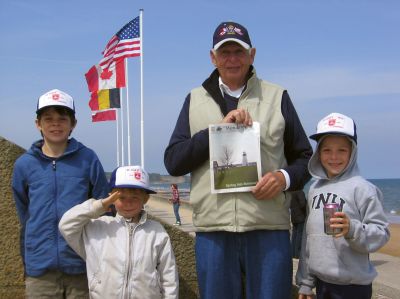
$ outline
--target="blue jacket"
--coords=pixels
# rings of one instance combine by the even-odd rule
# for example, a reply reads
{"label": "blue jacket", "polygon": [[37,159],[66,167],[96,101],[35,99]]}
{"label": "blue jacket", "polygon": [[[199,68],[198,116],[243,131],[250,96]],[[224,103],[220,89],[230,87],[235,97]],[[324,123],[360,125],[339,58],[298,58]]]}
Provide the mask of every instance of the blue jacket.
{"label": "blue jacket", "polygon": [[65,212],[74,206],[83,202],[89,198],[105,198],[108,194],[108,183],[102,166],[97,156],[93,151],[71,137],[65,152],[61,157],[51,158],[44,155],[41,150],[42,140],[35,142],[27,152],[17,159],[14,166],[12,186],[17,210],[21,226],[21,254],[25,267],[25,271],[28,276],[39,276],[50,270],[58,270],[68,274],[78,274],[86,272],[85,262],[68,246],[58,229],[59,220]]}

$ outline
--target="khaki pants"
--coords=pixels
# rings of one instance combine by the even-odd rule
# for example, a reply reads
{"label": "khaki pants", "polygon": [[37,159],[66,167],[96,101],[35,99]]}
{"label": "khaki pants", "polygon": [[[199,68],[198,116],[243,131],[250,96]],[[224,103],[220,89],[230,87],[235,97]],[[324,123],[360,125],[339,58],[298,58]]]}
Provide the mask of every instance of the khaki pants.
{"label": "khaki pants", "polygon": [[26,290],[26,298],[31,299],[43,299],[47,298],[58,299],[89,299],[88,290],[87,274],[70,275],[57,271],[49,271],[45,274],[38,277],[33,277],[27,276],[25,280]]}

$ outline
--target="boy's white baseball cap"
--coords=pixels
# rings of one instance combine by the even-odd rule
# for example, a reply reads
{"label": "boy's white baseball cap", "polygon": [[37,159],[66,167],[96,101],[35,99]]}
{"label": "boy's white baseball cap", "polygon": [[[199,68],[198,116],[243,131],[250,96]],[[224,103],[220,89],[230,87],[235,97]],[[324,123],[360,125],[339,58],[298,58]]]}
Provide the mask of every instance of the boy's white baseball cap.
{"label": "boy's white baseball cap", "polygon": [[153,193],[151,194],[157,193],[150,188],[149,177],[146,171],[142,167],[138,166],[122,166],[117,168],[112,172],[110,180],[110,189],[117,188],[121,188],[142,189],[149,193]]}
{"label": "boy's white baseball cap", "polygon": [[318,141],[320,137],[327,134],[344,135],[349,137],[357,143],[357,139],[356,126],[353,120],[349,117],[345,115],[338,113],[331,113],[318,122],[317,128],[317,132],[309,137],[312,139]]}
{"label": "boy's white baseball cap", "polygon": [[59,106],[67,108],[73,112],[74,114],[75,112],[74,102],[72,97],[66,93],[62,91],[57,89],[53,89],[40,96],[38,100],[36,113],[38,113],[43,109],[48,107],[52,107]]}

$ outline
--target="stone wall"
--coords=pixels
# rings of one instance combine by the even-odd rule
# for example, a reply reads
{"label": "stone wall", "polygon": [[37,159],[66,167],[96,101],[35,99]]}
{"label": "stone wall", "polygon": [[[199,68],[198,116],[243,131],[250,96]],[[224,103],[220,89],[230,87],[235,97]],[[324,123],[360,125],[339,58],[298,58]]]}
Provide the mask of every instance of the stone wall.
{"label": "stone wall", "polygon": [[1,228],[0,243],[0,298],[24,298],[24,274],[22,262],[20,257],[19,244],[19,223],[12,195],[11,182],[13,167],[15,161],[25,150],[18,146],[0,137],[0,193],[3,197],[0,212],[0,226]]}
{"label": "stone wall", "polygon": [[162,223],[170,237],[172,245],[176,259],[179,276],[179,281],[180,285],[179,292],[179,298],[186,299],[195,299],[199,298],[197,279],[195,264],[194,249],[194,238],[190,234],[186,233],[179,229],[164,222],[156,217],[151,217],[153,218],[161,223]]}

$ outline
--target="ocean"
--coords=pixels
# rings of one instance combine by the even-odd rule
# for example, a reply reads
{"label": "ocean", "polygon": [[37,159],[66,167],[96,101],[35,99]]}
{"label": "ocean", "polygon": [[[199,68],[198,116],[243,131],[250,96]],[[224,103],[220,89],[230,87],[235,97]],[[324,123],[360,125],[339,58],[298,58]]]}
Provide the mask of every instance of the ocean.
{"label": "ocean", "polygon": [[[400,179],[369,179],[369,181],[378,187],[382,192],[384,196],[384,202],[383,200],[384,209],[391,223],[400,223]],[[178,187],[181,193],[181,198],[188,200],[189,196],[188,195],[190,191],[190,184],[186,182],[187,183],[178,184]],[[170,184],[157,184],[155,183],[151,185],[153,188],[161,193],[168,193],[170,189]],[[306,191],[308,187],[306,184],[305,191]]]}

